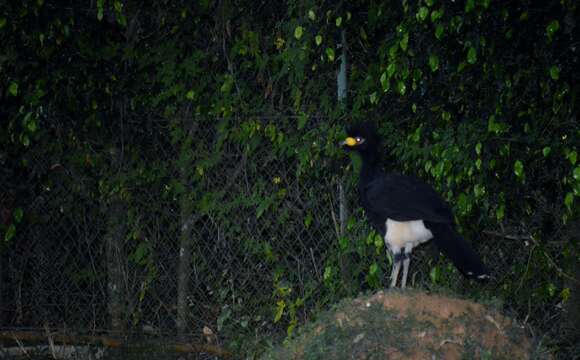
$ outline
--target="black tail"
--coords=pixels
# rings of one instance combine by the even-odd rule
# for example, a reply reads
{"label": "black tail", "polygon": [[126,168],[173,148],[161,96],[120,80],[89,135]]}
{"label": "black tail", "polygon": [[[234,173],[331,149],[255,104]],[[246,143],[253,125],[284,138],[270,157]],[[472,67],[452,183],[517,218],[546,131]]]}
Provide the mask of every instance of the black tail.
{"label": "black tail", "polygon": [[469,243],[454,230],[453,225],[449,224],[439,223],[425,222],[426,227],[435,235],[433,240],[437,246],[453,263],[461,273],[467,277],[482,280],[486,279],[490,277],[490,272],[484,264],[479,256],[473,249]]}

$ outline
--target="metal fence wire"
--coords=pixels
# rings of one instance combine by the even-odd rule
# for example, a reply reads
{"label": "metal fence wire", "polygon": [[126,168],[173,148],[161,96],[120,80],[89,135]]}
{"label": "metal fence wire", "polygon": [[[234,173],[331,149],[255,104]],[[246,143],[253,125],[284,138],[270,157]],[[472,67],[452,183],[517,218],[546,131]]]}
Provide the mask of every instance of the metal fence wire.
{"label": "metal fence wire", "polygon": [[[220,140],[215,126],[199,126],[194,137],[201,140],[193,144],[194,159],[184,167],[179,165],[180,148],[162,135],[143,148],[134,168],[161,168],[150,182],[132,183],[124,163],[108,175],[63,159],[64,153],[51,153],[32,148],[26,155],[26,171],[21,160],[4,162],[0,190],[4,214],[20,206],[24,215],[13,238],[2,243],[0,263],[0,323],[3,346],[0,357],[18,358],[12,350],[26,346],[9,338],[7,331],[32,330],[41,334],[35,350],[54,355],[57,345],[50,347],[50,337],[63,336],[61,343],[94,337],[122,338],[125,344],[149,339],[157,343],[156,349],[169,349],[169,344],[184,343],[199,347],[193,356],[201,358],[228,357],[215,349],[240,349],[236,356],[284,338],[288,329],[301,324],[342,297],[386,286],[389,266],[385,251],[376,245],[358,207],[354,174],[344,175],[344,169],[330,165],[307,172],[299,172],[301,159],[294,153],[279,153],[265,140],[252,145]],[[474,296],[494,288],[511,274],[512,265],[525,263],[531,250],[518,241],[507,241],[482,234],[470,240],[499,276],[490,285],[472,284],[462,279],[430,245],[413,253],[410,276],[412,287],[431,287],[432,268],[438,265],[443,268],[443,280],[462,296]],[[560,311],[555,304],[529,303],[526,307],[507,300],[504,308],[523,321],[525,317],[537,334],[555,334]],[[104,198],[103,176],[126,178],[124,190]],[[76,353],[77,358],[104,357],[101,347],[90,347]],[[151,356],[151,347],[140,351],[140,357]],[[380,264],[375,276],[369,270],[372,263]]]}

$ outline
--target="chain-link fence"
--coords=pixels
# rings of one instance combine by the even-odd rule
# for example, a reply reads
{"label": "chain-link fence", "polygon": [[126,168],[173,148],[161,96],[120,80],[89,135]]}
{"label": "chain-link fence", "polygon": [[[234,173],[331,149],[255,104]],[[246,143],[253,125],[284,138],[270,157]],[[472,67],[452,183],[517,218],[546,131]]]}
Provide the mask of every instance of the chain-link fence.
{"label": "chain-link fence", "polygon": [[[352,169],[344,169],[331,161],[311,162],[290,151],[283,152],[272,146],[274,140],[243,144],[221,139],[213,126],[193,130],[193,159],[180,167],[180,148],[164,138],[155,141],[130,170],[142,174],[156,167],[162,169],[148,181],[135,184],[122,163],[114,173],[97,173],[88,154],[77,169],[54,158],[54,154],[39,151],[28,154],[26,174],[18,167],[5,167],[0,188],[4,221],[19,207],[23,215],[12,238],[2,245],[0,293],[2,303],[0,323],[4,345],[0,358],[40,351],[53,356],[71,350],[58,344],[76,344],[76,358],[103,357],[103,343],[110,353],[117,351],[140,358],[160,349],[170,358],[177,351],[205,358],[240,357],[281,339],[293,328],[344,296],[355,296],[358,292],[386,286],[390,267],[383,247],[370,234],[357,203]],[[561,312],[556,302],[519,303],[502,295],[501,283],[511,278],[513,266],[525,266],[534,247],[524,239],[506,238],[495,228],[470,239],[497,276],[490,284],[476,284],[466,281],[443,260],[431,244],[420,248],[412,256],[410,286],[431,288],[433,283],[445,283],[461,296],[487,298],[495,291],[508,312],[531,325],[536,335],[556,333]],[[125,185],[113,191],[104,191],[104,176],[126,177]],[[31,348],[22,338],[43,346]],[[142,345],[114,350],[120,344]],[[80,349],[79,344],[100,345]]]}

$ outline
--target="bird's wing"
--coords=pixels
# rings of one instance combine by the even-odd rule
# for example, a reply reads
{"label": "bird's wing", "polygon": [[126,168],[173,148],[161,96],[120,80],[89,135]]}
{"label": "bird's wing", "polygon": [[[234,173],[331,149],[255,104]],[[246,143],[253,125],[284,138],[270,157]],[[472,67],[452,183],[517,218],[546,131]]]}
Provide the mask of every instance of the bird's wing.
{"label": "bird's wing", "polygon": [[453,223],[453,215],[449,206],[436,192],[432,187],[413,177],[401,175],[387,174],[382,174],[361,187],[361,194],[363,206],[366,210],[384,219],[389,218],[398,221],[403,221],[422,220],[439,223]]}

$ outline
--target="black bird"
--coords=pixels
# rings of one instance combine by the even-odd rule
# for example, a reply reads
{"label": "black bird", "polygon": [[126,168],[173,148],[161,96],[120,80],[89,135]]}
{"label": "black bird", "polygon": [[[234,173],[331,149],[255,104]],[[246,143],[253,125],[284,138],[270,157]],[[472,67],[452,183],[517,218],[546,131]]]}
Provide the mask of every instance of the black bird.
{"label": "black bird", "polygon": [[362,157],[362,165],[359,182],[359,192],[361,204],[371,225],[383,236],[386,245],[393,255],[393,265],[391,275],[391,287],[396,286],[401,264],[403,264],[403,274],[400,287],[405,289],[412,249],[416,246],[432,239],[441,251],[451,260],[461,273],[468,277],[482,280],[489,277],[489,271],[467,241],[458,234],[455,228],[454,217],[450,207],[437,193],[433,188],[415,177],[396,174],[387,174],[380,166],[378,149],[380,141],[375,127],[372,123],[363,123],[347,128],[347,138],[340,143],[348,150],[356,151]]}

